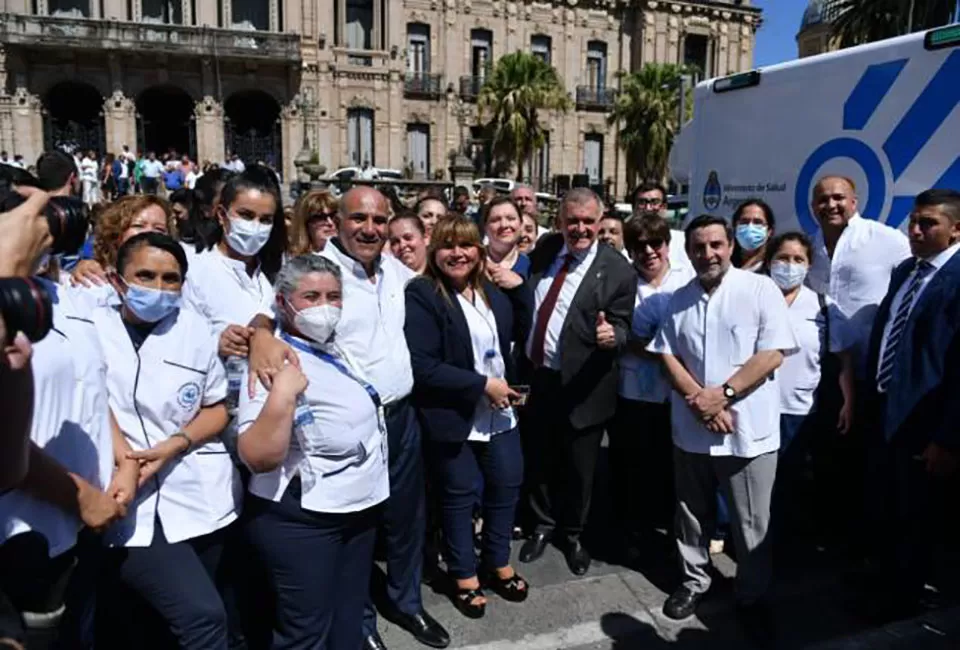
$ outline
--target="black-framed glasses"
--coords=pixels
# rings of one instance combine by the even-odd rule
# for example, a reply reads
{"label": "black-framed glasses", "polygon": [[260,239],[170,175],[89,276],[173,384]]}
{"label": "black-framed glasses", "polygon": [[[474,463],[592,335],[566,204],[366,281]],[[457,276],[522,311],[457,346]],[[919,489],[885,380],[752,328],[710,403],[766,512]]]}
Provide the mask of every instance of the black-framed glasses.
{"label": "black-framed glasses", "polygon": [[663,200],[655,198],[638,198],[635,202],[636,206],[644,208],[663,204]]}

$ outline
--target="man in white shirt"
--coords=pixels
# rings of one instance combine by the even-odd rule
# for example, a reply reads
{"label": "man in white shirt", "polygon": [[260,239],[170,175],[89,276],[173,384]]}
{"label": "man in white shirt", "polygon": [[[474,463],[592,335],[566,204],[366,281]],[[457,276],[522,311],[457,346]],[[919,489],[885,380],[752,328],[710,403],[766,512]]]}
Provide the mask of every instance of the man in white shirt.
{"label": "man in white shirt", "polygon": [[152,151],[147,153],[147,158],[142,164],[142,175],[141,182],[144,193],[156,195],[160,187],[160,182],[164,167],[163,163],[156,159],[156,154]]}
{"label": "man in white shirt", "polygon": [[87,152],[80,162],[80,177],[82,182],[83,192],[83,201],[89,208],[99,202],[99,165],[98,165],[95,152],[91,150]]}
{"label": "man in white shirt", "polygon": [[[388,435],[390,496],[385,505],[382,524],[387,558],[387,598],[393,611],[390,618],[409,631],[419,642],[438,648],[446,647],[450,640],[446,630],[424,610],[420,592],[426,519],[420,428],[409,400],[413,385],[410,357],[404,336],[405,306],[404,287],[414,274],[395,258],[381,255],[387,236],[389,204],[380,191],[362,185],[346,192],[339,203],[340,235],[329,240],[321,254],[339,265],[342,271],[343,307],[334,340],[355,370],[376,389],[384,405]],[[376,613],[370,601],[364,615],[364,650],[386,650],[377,630]],[[258,371],[257,348],[276,341],[270,332],[259,330],[252,339],[250,360],[251,376]]]}
{"label": "man in white shirt", "polygon": [[735,593],[747,632],[768,637],[770,620],[763,602],[772,574],[771,543],[767,536],[779,445],[779,388],[774,375],[785,355],[797,351],[783,294],[770,278],[730,267],[734,241],[730,227],[723,218],[705,215],[693,220],[687,228],[687,252],[698,276],[673,294],[663,324],[647,350],[661,355],[672,386],[671,407],[677,498],[677,543],[685,582],[665,601],[664,615],[677,621],[693,615],[697,605],[710,586],[708,540],[716,519],[716,491],[719,486],[731,508],[731,525],[738,563]]}
{"label": "man in white shirt", "polygon": [[872,506],[870,530],[886,530],[886,534],[875,537],[877,565],[885,570],[872,595],[880,609],[877,614],[897,619],[913,616],[930,608],[930,594],[923,587],[928,581],[938,588],[932,568],[939,521],[954,507],[952,487],[960,461],[960,430],[957,423],[957,396],[960,392],[960,359],[957,328],[960,323],[960,255],[960,192],[936,189],[918,194],[908,223],[909,242],[913,255],[894,270],[888,293],[880,305],[870,342],[867,368],[872,389],[866,394],[869,438],[868,505]]}

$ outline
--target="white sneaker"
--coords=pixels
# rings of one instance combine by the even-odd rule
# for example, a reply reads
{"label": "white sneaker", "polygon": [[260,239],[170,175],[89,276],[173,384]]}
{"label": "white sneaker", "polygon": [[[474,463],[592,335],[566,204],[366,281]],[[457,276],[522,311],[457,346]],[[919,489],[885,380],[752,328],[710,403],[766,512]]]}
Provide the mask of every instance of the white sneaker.
{"label": "white sneaker", "polygon": [[713,555],[723,554],[725,544],[724,540],[720,539],[714,539],[710,541],[709,548],[709,553]]}

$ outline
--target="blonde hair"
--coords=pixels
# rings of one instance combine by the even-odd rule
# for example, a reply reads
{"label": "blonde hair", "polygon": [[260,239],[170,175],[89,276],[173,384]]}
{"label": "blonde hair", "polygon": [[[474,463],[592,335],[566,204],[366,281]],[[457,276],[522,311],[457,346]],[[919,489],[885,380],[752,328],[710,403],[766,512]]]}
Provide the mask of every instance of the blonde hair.
{"label": "blonde hair", "polygon": [[289,253],[295,256],[313,252],[313,244],[308,233],[307,224],[310,217],[321,212],[330,212],[337,221],[339,222],[338,201],[329,190],[313,190],[301,196],[297,201],[294,207],[289,238]]}
{"label": "blonde hair", "polygon": [[482,287],[485,270],[486,253],[478,230],[474,222],[470,219],[459,215],[455,215],[439,220],[431,233],[430,242],[427,253],[427,264],[423,276],[433,280],[436,286],[436,290],[448,301],[452,301],[447,286],[447,277],[436,264],[436,252],[440,249],[453,245],[472,246],[478,249],[478,261],[468,276],[467,283],[484,302],[489,306],[489,301]]}
{"label": "blonde hair", "polygon": [[95,260],[105,269],[115,267],[117,252],[121,244],[120,238],[142,211],[153,206],[159,206],[163,211],[165,216],[167,231],[170,236],[176,238],[174,221],[170,204],[163,198],[152,195],[133,195],[123,197],[105,206],[96,221],[93,247]]}

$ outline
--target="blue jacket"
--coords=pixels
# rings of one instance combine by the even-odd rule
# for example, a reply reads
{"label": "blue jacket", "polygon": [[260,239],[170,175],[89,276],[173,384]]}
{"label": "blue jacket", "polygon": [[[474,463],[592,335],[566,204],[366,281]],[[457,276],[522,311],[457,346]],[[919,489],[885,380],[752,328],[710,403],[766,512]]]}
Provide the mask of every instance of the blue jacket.
{"label": "blue jacket", "polygon": [[960,335],[960,254],[955,254],[928,282],[911,312],[894,360],[893,374],[887,387],[885,400],[879,400],[875,388],[881,339],[885,325],[892,316],[890,312],[893,297],[907,279],[916,261],[911,257],[894,269],[887,294],[880,306],[873,326],[868,356],[868,377],[873,388],[867,399],[874,399],[883,410],[876,413],[880,419],[879,427],[888,442],[896,436],[909,436],[907,442],[918,450],[931,441],[953,450],[960,451]]}
{"label": "blue jacket", "polygon": [[[475,409],[484,392],[487,377],[476,373],[469,327],[458,300],[445,298],[438,290],[433,279],[421,277],[410,282],[406,289],[406,305],[405,334],[410,353],[414,379],[413,402],[418,411],[422,428],[429,440],[436,442],[461,442],[466,440],[472,428]],[[506,365],[507,382],[515,381],[515,367],[510,351],[511,341],[523,346],[531,325],[533,304],[533,295],[527,283],[507,292],[502,290],[484,280],[483,287],[496,321],[502,356]]]}

